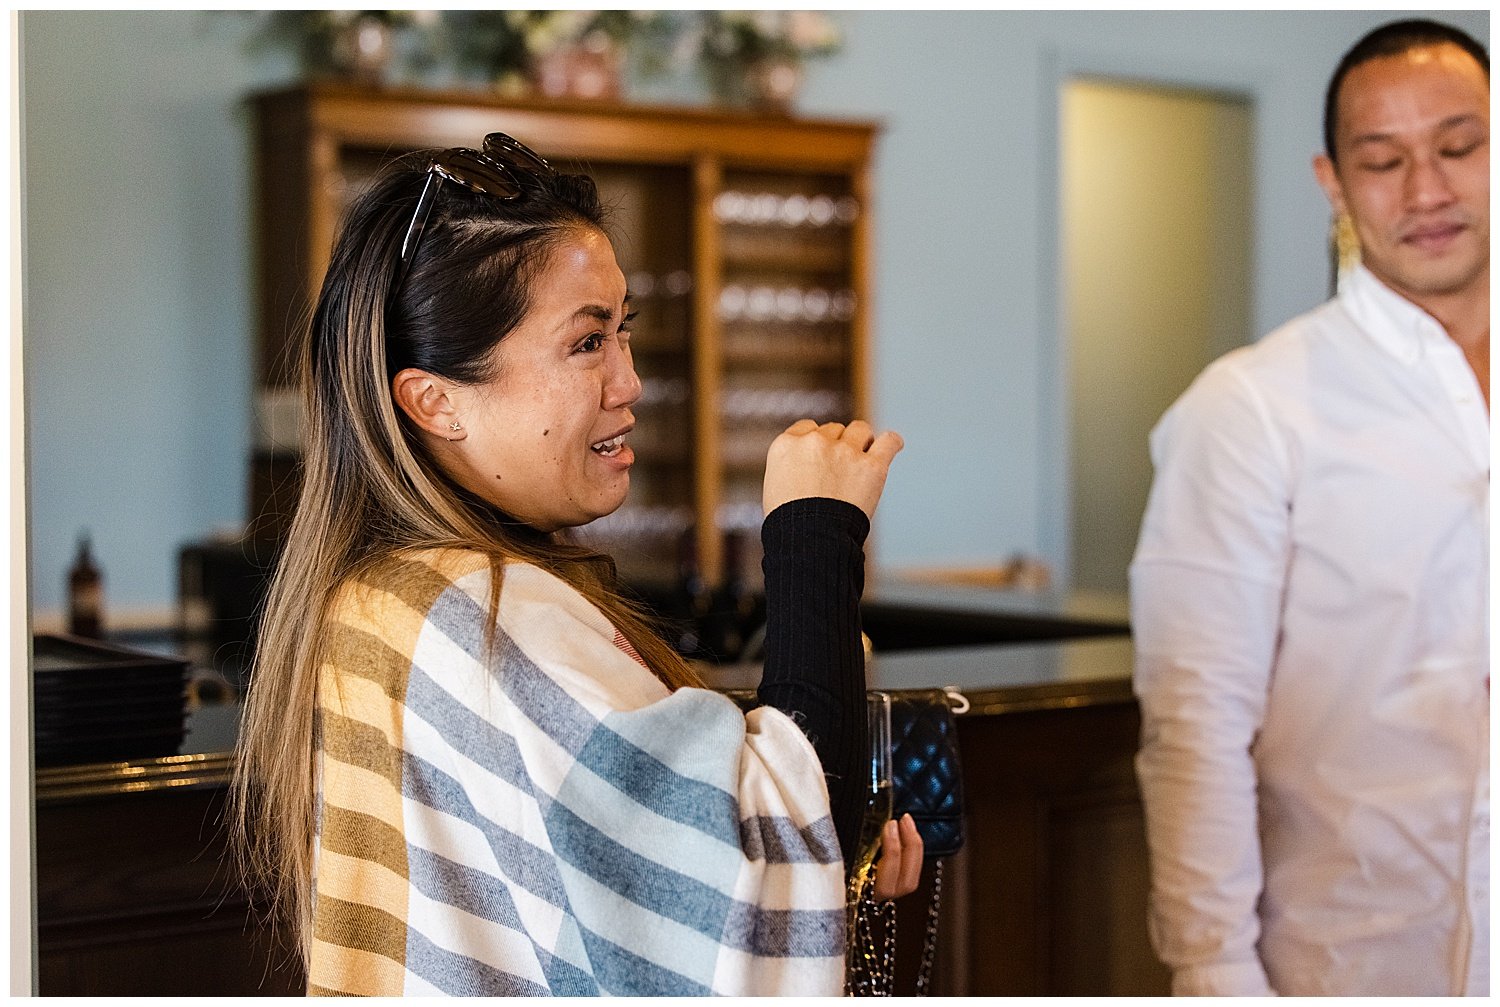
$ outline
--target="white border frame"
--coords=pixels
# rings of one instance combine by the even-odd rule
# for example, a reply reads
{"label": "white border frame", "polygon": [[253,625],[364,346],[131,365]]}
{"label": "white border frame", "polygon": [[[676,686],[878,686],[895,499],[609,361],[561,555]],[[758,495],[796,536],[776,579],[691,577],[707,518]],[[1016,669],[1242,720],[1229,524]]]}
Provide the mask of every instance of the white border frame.
{"label": "white border frame", "polygon": [[9,173],[10,192],[6,210],[9,235],[10,395],[2,451],[10,477],[5,524],[11,555],[10,576],[0,594],[10,613],[3,633],[10,659],[10,679],[5,704],[9,717],[9,793],[10,827],[7,833],[9,914],[6,919],[9,977],[7,988],[11,996],[34,996],[36,971],[32,732],[31,728],[28,528],[26,502],[27,470],[22,340],[24,271],[22,236],[25,208],[22,160],[21,39],[19,11],[11,11],[6,21],[6,47],[11,60],[5,116],[10,145]]}

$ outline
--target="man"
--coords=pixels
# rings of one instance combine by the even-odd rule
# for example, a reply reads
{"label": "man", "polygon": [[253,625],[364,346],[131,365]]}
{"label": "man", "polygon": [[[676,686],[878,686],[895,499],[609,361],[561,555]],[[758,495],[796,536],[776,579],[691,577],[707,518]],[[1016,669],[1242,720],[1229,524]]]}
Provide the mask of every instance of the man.
{"label": "man", "polygon": [[1143,731],[1138,761],[1152,860],[1152,937],[1179,994],[1434,995],[1488,992],[1488,570],[1489,169],[1488,55],[1477,42],[1446,26],[1420,20],[1378,28],[1347,53],[1330,83],[1325,111],[1325,153],[1314,160],[1318,182],[1358,236],[1363,264],[1344,273],[1337,298],[1207,367],[1151,434],[1156,475],[1130,577]]}

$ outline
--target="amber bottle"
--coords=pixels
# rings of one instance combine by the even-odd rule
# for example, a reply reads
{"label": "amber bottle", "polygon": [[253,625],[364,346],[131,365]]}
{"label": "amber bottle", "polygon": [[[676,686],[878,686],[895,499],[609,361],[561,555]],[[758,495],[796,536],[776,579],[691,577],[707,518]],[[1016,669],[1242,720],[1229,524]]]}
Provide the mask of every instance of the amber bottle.
{"label": "amber bottle", "polygon": [[91,555],[91,544],[88,534],[84,533],[79,537],[78,550],[73,565],[69,572],[68,595],[69,632],[76,636],[97,638],[102,635],[102,574]]}

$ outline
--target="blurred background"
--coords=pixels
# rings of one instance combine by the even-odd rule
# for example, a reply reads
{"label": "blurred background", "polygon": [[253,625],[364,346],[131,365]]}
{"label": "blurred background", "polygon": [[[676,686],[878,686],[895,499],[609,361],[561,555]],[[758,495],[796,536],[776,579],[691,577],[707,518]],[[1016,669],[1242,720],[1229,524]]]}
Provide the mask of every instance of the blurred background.
{"label": "blurred background", "polygon": [[[1149,474],[1145,431],[1204,361],[1313,305],[1328,294],[1328,212],[1308,165],[1318,147],[1322,90],[1335,59],[1362,32],[1401,11],[1265,12],[841,12],[830,16],[835,38],[802,62],[795,115],[878,122],[873,161],[869,365],[871,419],[907,439],[875,526],[873,553],[881,570],[1000,567],[1018,557],[1044,565],[1056,584],[1120,593]],[[89,533],[114,626],[164,622],[177,604],[177,551],[184,542],[240,529],[247,520],[254,413],[255,280],[249,94],[306,77],[297,42],[265,12],[36,12],[20,14],[24,195],[24,342],[29,452],[31,605],[39,625],[57,625],[80,532]],[[668,50],[665,67],[628,66],[623,98],[646,104],[705,105],[733,99],[706,74]],[[439,87],[518,88],[518,81],[448,53],[402,52],[384,73]],[[1436,13],[1487,40],[1487,11]],[[1183,276],[1185,259],[1207,268],[1205,286]],[[1144,178],[1157,192],[1119,196]]]}

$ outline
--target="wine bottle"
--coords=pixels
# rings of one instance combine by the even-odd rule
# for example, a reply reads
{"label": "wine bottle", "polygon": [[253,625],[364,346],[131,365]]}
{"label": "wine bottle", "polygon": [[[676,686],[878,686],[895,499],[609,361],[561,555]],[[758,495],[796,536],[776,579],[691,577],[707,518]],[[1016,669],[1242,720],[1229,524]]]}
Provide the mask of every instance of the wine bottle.
{"label": "wine bottle", "polygon": [[703,639],[713,606],[713,597],[699,565],[695,528],[689,527],[679,540],[677,596],[673,605],[672,619],[678,624],[679,635],[675,643],[676,650],[685,657],[703,659],[709,656]]}
{"label": "wine bottle", "polygon": [[747,638],[755,627],[758,612],[759,602],[744,572],[746,552],[743,533],[736,531],[726,532],[724,540],[725,581],[714,602],[713,629],[709,643],[710,648],[725,662],[732,662],[742,659]]}
{"label": "wine bottle", "polygon": [[85,531],[79,537],[77,554],[68,576],[68,602],[69,632],[76,636],[96,638],[102,636],[102,573],[93,560],[89,535]]}

